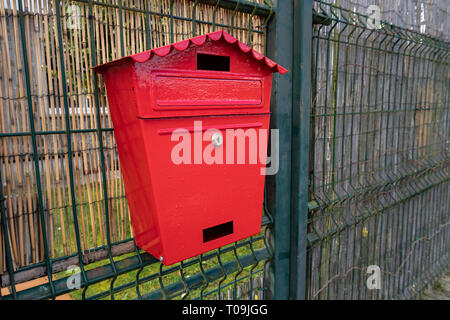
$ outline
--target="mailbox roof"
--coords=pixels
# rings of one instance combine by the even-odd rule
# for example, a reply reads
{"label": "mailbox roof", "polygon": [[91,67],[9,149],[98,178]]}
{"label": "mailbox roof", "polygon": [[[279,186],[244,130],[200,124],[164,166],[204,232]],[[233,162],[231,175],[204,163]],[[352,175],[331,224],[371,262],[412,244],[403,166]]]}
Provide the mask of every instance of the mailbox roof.
{"label": "mailbox roof", "polygon": [[238,40],[223,30],[210,33],[195,37],[175,43],[136,54],[123,57],[110,62],[98,65],[93,68],[96,72],[105,67],[110,66],[120,61],[131,59],[136,62],[142,63],[148,61],[154,55],[160,56],[160,57],[168,55],[173,49],[180,51],[187,49],[192,43],[198,46],[202,46],[208,38],[215,42],[222,39],[228,43],[237,46],[243,53],[252,55],[255,59],[261,63],[265,63],[273,72],[278,72],[282,74],[286,73],[288,70],[253,49],[244,43]]}

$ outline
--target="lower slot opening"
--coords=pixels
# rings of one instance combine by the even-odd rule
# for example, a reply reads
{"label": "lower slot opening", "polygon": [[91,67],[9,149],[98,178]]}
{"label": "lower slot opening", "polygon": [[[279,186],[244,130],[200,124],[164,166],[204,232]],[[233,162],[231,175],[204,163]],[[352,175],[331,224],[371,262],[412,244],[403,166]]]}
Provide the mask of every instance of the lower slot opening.
{"label": "lower slot opening", "polygon": [[232,221],[224,223],[209,228],[203,229],[203,243],[208,242],[225,236],[233,233],[233,221]]}

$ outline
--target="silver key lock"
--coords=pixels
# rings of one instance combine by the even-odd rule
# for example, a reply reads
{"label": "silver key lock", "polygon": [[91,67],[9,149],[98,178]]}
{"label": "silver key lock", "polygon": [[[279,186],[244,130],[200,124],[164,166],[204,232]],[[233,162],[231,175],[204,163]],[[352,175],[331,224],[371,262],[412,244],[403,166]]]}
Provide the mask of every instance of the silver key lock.
{"label": "silver key lock", "polygon": [[219,132],[217,132],[212,135],[212,143],[214,147],[218,147],[222,145],[223,143],[223,137],[221,133]]}

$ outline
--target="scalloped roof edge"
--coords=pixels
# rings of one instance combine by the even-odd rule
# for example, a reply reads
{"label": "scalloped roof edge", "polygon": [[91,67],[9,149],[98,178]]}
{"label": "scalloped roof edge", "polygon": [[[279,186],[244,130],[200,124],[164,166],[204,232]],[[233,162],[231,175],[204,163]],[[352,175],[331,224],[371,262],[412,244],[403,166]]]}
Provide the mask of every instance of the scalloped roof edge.
{"label": "scalloped roof edge", "polygon": [[178,51],[182,51],[188,48],[191,43],[200,46],[204,44],[208,38],[213,41],[224,40],[230,44],[236,44],[241,51],[245,53],[249,53],[258,61],[263,62],[274,72],[278,72],[284,75],[288,70],[277,63],[266,57],[249,46],[235,38],[223,30],[214,32],[192,38],[143,52],[127,56],[93,67],[94,71],[98,72],[105,67],[127,59],[131,59],[136,62],[142,63],[148,61],[154,55],[162,57],[168,55],[174,49]]}

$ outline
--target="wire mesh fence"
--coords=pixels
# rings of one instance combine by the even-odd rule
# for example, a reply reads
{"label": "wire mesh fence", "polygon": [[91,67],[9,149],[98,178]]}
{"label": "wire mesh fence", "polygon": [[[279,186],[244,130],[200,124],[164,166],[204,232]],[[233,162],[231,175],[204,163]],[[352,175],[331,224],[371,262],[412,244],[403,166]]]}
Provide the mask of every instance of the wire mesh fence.
{"label": "wire mesh fence", "polygon": [[[449,163],[449,98],[450,44],[419,33],[381,21],[379,26],[373,27],[366,15],[320,1],[314,1],[314,9],[328,18],[328,25],[315,26],[313,33],[313,106],[311,123],[312,141],[310,189],[311,197],[308,227],[308,299],[390,299],[415,297],[424,285],[448,265],[449,257]],[[366,286],[368,266],[377,266],[381,272],[381,290],[371,290]]]}
{"label": "wire mesh fence", "polygon": [[[91,67],[124,56],[217,30],[222,29],[259,51],[264,52],[266,24],[271,14],[270,2],[162,0],[153,1],[89,0],[59,1],[6,1],[0,3],[1,34],[0,39],[1,50],[0,83],[0,97],[2,209],[0,239],[0,275],[4,298],[52,298],[72,290],[71,298],[112,299],[155,298],[261,298],[264,289],[261,276],[264,263],[271,253],[265,246],[264,227],[261,234],[170,267],[165,267],[158,261],[137,248],[134,243],[112,126],[108,111],[104,85],[92,72]],[[17,284],[48,275],[42,285],[23,290],[16,289]],[[67,281],[78,270],[81,276],[81,289],[68,288]],[[268,225],[272,219],[265,215],[264,225]]]}
{"label": "wire mesh fence", "polygon": [[[197,35],[222,29],[261,52],[265,51],[267,25],[275,13],[269,0],[187,0],[123,1],[119,0],[23,1],[5,0],[0,3],[0,59],[0,98],[0,178],[1,182],[0,283],[2,299],[50,299],[68,293],[74,299],[262,299],[267,289],[265,281],[266,263],[273,257],[272,226],[275,219],[265,208],[261,234],[167,267],[135,246],[103,81],[92,74],[91,67],[126,55],[161,46]],[[449,237],[449,63],[450,43],[422,34],[427,33],[445,39],[446,9],[440,1],[419,6],[415,0],[394,2],[399,10],[392,11],[388,1],[377,1],[387,21],[374,28],[368,24],[368,1],[315,1],[313,21],[311,140],[308,237],[307,299],[386,299],[415,297],[428,282],[448,265]],[[381,269],[381,290],[369,290],[366,285],[367,271],[372,264]],[[416,14],[403,17],[398,12],[412,4]],[[75,273],[80,275],[80,290],[68,282]],[[41,284],[23,287],[32,279],[42,280]],[[438,19],[434,26],[424,24],[434,16]],[[288,33],[276,37],[292,37]]]}

